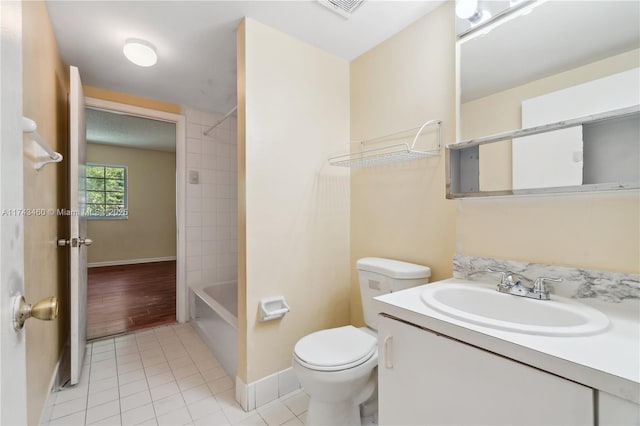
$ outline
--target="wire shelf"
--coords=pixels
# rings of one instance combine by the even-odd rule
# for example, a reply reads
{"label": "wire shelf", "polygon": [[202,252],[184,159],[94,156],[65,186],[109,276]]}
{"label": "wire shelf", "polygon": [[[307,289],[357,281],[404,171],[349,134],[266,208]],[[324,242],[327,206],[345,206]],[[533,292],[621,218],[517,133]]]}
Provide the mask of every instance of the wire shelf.
{"label": "wire shelf", "polygon": [[[432,157],[439,156],[441,148],[441,120],[431,120],[426,122],[419,127],[413,128],[376,138],[357,142],[361,147],[361,151],[329,157],[329,163],[335,166],[355,168],[361,168],[372,167],[405,161],[415,160]],[[415,149],[416,143],[426,127],[437,124],[437,147],[432,150],[419,150]],[[411,143],[399,143],[391,145],[387,145],[377,148],[364,149],[365,144],[372,143],[381,143],[395,136],[412,132],[418,130]]]}

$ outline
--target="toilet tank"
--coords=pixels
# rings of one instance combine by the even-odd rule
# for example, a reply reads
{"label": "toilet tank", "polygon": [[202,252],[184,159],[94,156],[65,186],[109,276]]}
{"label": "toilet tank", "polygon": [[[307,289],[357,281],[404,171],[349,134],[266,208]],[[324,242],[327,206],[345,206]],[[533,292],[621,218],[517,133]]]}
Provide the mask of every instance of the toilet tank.
{"label": "toilet tank", "polygon": [[431,272],[430,267],[394,260],[381,258],[367,257],[357,261],[357,266],[365,323],[372,329],[377,330],[377,317],[378,311],[374,309],[372,299],[377,296],[428,283]]}

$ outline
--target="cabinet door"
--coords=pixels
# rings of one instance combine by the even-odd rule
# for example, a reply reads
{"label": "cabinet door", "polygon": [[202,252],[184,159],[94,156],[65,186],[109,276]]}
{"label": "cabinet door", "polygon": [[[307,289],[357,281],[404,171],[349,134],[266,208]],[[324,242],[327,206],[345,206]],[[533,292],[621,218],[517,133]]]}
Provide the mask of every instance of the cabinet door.
{"label": "cabinet door", "polygon": [[379,417],[381,425],[594,425],[594,395],[592,389],[435,333],[382,316],[379,322]]}
{"label": "cabinet door", "polygon": [[601,391],[598,394],[598,425],[603,426],[640,425],[640,405],[630,401],[625,400]]}

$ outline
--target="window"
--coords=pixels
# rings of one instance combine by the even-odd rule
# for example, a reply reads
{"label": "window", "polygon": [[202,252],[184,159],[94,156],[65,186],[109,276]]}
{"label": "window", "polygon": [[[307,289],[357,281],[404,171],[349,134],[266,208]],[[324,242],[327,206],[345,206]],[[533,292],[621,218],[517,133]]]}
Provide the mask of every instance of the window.
{"label": "window", "polygon": [[126,166],[96,164],[87,164],[86,171],[86,217],[91,218],[124,219],[128,218],[126,189],[127,185],[127,170]]}

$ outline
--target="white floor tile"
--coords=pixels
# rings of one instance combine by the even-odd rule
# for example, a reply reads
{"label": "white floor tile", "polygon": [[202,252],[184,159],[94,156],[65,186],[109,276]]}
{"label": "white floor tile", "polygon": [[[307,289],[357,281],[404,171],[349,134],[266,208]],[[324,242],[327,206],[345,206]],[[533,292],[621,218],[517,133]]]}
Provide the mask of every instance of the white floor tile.
{"label": "white floor tile", "polygon": [[119,353],[116,358],[116,359],[119,366],[130,362],[137,361],[141,361],[140,355],[139,354],[136,349],[136,352],[134,352],[127,354],[120,355]]}
{"label": "white floor tile", "polygon": [[89,376],[89,380],[91,381],[96,380],[100,380],[108,378],[117,376],[117,370],[115,366],[114,366],[110,368],[100,369],[94,369],[92,368]]}
{"label": "white floor tile", "polygon": [[91,368],[96,370],[100,370],[108,368],[111,369],[115,369],[116,365],[116,360],[115,356],[112,358],[101,360],[96,360],[94,357],[91,363]]}
{"label": "white floor tile", "polygon": [[121,386],[137,381],[142,380],[146,380],[145,371],[142,369],[137,370],[121,374],[119,374],[118,378],[118,382],[120,386]]}
{"label": "white floor tile", "polygon": [[227,375],[225,370],[221,367],[217,366],[210,369],[204,371],[200,370],[202,375],[206,382],[207,381],[213,381],[221,378],[226,376]]}
{"label": "white floor tile", "polygon": [[273,402],[263,406],[256,409],[260,415],[269,426],[278,426],[296,417],[294,413],[284,404],[281,401],[277,400]]}
{"label": "white floor tile", "polygon": [[107,338],[96,340],[91,343],[93,348],[98,348],[106,346],[113,347],[115,342],[114,338],[111,337],[107,337]]}
{"label": "white floor tile", "polygon": [[125,342],[135,342],[135,334],[127,334],[125,335],[119,336],[114,338],[114,339],[116,346],[123,344]]}
{"label": "white floor tile", "polygon": [[236,423],[232,423],[235,425],[242,426],[262,426],[266,425],[266,424],[262,417],[261,417],[257,414],[253,415]]}
{"label": "white floor tile", "polygon": [[207,383],[213,394],[216,395],[220,393],[234,388],[234,384],[232,380],[228,377],[223,377]]}
{"label": "white floor tile", "polygon": [[187,355],[184,356],[179,358],[176,358],[169,361],[169,364],[172,370],[174,370],[183,367],[189,366],[194,364],[191,358]]}
{"label": "white floor tile", "polygon": [[189,390],[188,389],[205,384],[205,379],[198,373],[189,376],[181,378],[177,378],[177,383],[181,391]]}
{"label": "white floor tile", "polygon": [[235,399],[235,391],[236,390],[232,389],[231,390],[225,391],[215,395],[216,400],[219,402],[222,407],[231,406],[237,406],[238,404],[236,400]]}
{"label": "white floor tile", "polygon": [[221,411],[221,407],[220,406],[214,397],[209,397],[188,405],[187,407],[191,415],[192,419],[200,419],[208,417],[210,414]]}
{"label": "white floor tile", "polygon": [[282,424],[282,426],[302,426],[305,424],[297,417],[293,417],[293,418]]}
{"label": "white floor tile", "polygon": [[121,410],[123,412],[137,408],[148,404],[152,402],[151,396],[149,390],[144,391],[120,398]]}
{"label": "white floor tile", "polygon": [[87,409],[86,424],[91,424],[96,422],[113,416],[120,413],[120,407],[119,400],[118,400]]}
{"label": "white floor tile", "polygon": [[148,390],[148,385],[146,379],[142,379],[122,385],[119,386],[120,392],[120,398],[127,396],[144,391],[144,390]]}
{"label": "white floor tile", "polygon": [[119,399],[119,391],[117,387],[97,392],[90,393],[88,399],[87,407],[90,408],[109,402],[114,401]]}
{"label": "white floor tile", "polygon": [[168,426],[183,425],[192,422],[190,415],[186,407],[183,407],[170,413],[157,417],[157,421],[159,426]]}
{"label": "white floor tile", "polygon": [[87,397],[85,396],[77,399],[60,403],[56,403],[53,408],[51,415],[52,420],[82,411],[86,410]]}
{"label": "white floor tile", "polygon": [[174,375],[170,372],[167,372],[151,376],[149,377],[147,374],[147,382],[149,383],[149,387],[152,388],[157,387],[161,385],[175,381]]}
{"label": "white floor tile", "polygon": [[86,412],[83,411],[55,419],[50,421],[49,425],[54,426],[85,426],[85,420]]}
{"label": "white floor tile", "polygon": [[96,355],[107,353],[112,353],[115,357],[115,345],[111,345],[95,346],[97,344],[94,344],[91,354],[93,359],[95,359]]}
{"label": "white floor tile", "polygon": [[67,388],[54,393],[55,397],[54,404],[58,404],[69,401],[85,397],[88,395],[89,387],[85,386],[74,386],[76,387]]}
{"label": "white floor tile", "polygon": [[169,382],[171,383],[164,384],[157,387],[151,388],[151,392],[152,400],[154,401],[168,397],[173,395],[179,393],[179,388],[175,382]]}
{"label": "white floor tile", "polygon": [[236,404],[235,406],[228,406],[223,408],[222,410],[227,418],[231,424],[235,424],[239,422],[257,414],[255,410],[248,412],[244,411],[240,406]]}
{"label": "white floor tile", "polygon": [[161,343],[156,339],[149,339],[144,341],[138,341],[139,352],[140,352],[142,356],[147,356],[155,354],[155,355],[163,353]]}
{"label": "white floor tile", "polygon": [[181,394],[178,393],[168,397],[159,400],[153,401],[154,408],[157,416],[165,415],[173,411],[186,406]]}
{"label": "white floor tile", "polygon": [[309,402],[309,396],[302,391],[294,395],[283,400],[283,403],[297,416],[307,411]]}
{"label": "white floor tile", "polygon": [[168,362],[164,362],[149,367],[144,369],[145,371],[146,376],[149,377],[160,374],[170,372],[171,370],[169,365]]}
{"label": "white floor tile", "polygon": [[151,419],[150,419],[136,425],[137,426],[156,426],[158,425],[157,420],[155,417]]}
{"label": "white floor tile", "polygon": [[52,394],[49,425],[79,426],[98,425],[209,425],[304,425],[309,397],[301,390],[281,397],[275,401],[248,413],[243,410],[235,400],[234,383],[189,324],[167,326],[93,343],[88,346],[87,365],[83,370],[80,385]]}
{"label": "white floor tile", "polygon": [[182,395],[186,403],[189,404],[193,403],[205,398],[212,396],[212,394],[209,388],[206,384],[198,386],[182,391]]}
{"label": "white floor tile", "polygon": [[97,380],[92,380],[89,384],[88,389],[90,395],[97,392],[101,392],[108,389],[117,388],[118,386],[118,378],[114,376],[113,377],[109,377],[105,379]]}
{"label": "white floor tile", "polygon": [[121,364],[118,365],[118,374],[125,374],[129,372],[135,371],[143,368],[143,363],[139,360],[134,360],[127,363]]}
{"label": "white floor tile", "polygon": [[94,354],[90,357],[91,362],[94,363],[101,361],[108,360],[112,360],[116,358],[116,352],[112,350],[108,350],[100,353]]}
{"label": "white floor tile", "polygon": [[173,375],[174,375],[176,379],[183,378],[194,375],[195,374],[199,374],[199,372],[195,365],[191,364],[189,365],[184,366],[177,368],[172,368]]}
{"label": "white floor tile", "polygon": [[228,420],[222,411],[217,412],[213,413],[204,418],[194,420],[194,425],[199,426],[225,426],[230,425]]}
{"label": "white floor tile", "polygon": [[103,426],[120,426],[122,423],[120,414],[118,414],[111,417],[92,423],[91,423],[87,425],[96,426],[100,425]]}
{"label": "white floor tile", "polygon": [[166,362],[166,358],[165,358],[164,354],[158,354],[154,356],[151,356],[143,357],[142,362],[144,368],[148,368],[152,366]]}
{"label": "white floor tile", "polygon": [[141,423],[147,420],[153,419],[155,422],[155,413],[154,408],[152,404],[147,404],[140,407],[122,412],[122,425],[136,425]]}
{"label": "white floor tile", "polygon": [[121,346],[116,348],[116,357],[120,356],[124,356],[132,354],[136,354],[140,353],[138,348],[137,343],[134,342],[129,344]]}

